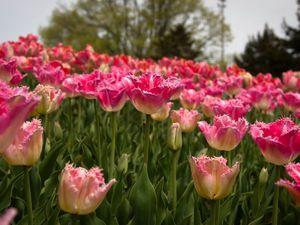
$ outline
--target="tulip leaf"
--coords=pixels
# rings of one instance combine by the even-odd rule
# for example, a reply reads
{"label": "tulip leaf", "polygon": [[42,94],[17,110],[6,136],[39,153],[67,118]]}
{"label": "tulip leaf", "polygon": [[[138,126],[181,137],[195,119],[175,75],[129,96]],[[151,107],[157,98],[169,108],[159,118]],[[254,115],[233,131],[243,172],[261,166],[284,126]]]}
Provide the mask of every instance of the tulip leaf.
{"label": "tulip leaf", "polygon": [[134,217],[135,223],[133,224],[140,225],[140,224],[147,225],[151,225],[156,224],[156,204],[157,200],[155,191],[153,186],[149,178],[147,170],[147,166],[145,163],[143,167],[141,173],[137,179],[136,183],[133,186],[131,190],[129,198],[132,206],[133,206]]}
{"label": "tulip leaf", "polygon": [[132,208],[127,198],[123,197],[121,201],[120,205],[117,211],[117,218],[120,220],[118,220],[121,225],[127,225],[130,220],[132,216]]}
{"label": "tulip leaf", "polygon": [[48,152],[48,153],[44,159],[41,163],[39,167],[39,170],[41,178],[42,183],[44,183],[45,180],[48,179],[54,168],[56,164],[56,160],[59,154],[62,154],[62,148],[63,144],[61,143],[60,142],[57,146]]}
{"label": "tulip leaf", "polygon": [[57,206],[53,212],[52,214],[47,221],[47,223],[45,224],[49,225],[58,224],[58,218],[60,210],[61,209]]}
{"label": "tulip leaf", "polygon": [[261,216],[256,219],[250,222],[249,225],[254,225],[259,224],[262,219],[263,219],[263,216]]}
{"label": "tulip leaf", "polygon": [[92,213],[88,215],[84,215],[78,216],[80,220],[80,225],[106,225],[106,223],[97,217],[95,213]]}
{"label": "tulip leaf", "polygon": [[111,202],[111,206],[112,214],[115,215],[117,210],[121,203],[120,199],[122,199],[122,181],[120,180],[117,184],[113,186],[113,193]]}
{"label": "tulip leaf", "polygon": [[21,173],[17,175],[10,180],[9,181],[8,176],[4,176],[6,177],[2,180],[0,187],[0,211],[1,211],[10,206],[11,202],[12,191],[16,182],[22,177],[22,173]]}

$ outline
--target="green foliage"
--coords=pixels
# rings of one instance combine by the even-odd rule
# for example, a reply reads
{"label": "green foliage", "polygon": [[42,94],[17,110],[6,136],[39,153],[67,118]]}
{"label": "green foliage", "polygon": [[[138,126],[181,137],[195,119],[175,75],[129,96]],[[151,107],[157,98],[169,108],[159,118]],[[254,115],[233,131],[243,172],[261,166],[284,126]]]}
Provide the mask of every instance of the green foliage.
{"label": "green foliage", "polygon": [[[131,0],[96,1],[94,0],[79,0],[71,7],[66,7],[54,10],[49,25],[40,29],[40,33],[45,44],[49,46],[52,46],[59,42],[72,45],[76,49],[83,49],[86,44],[90,44],[94,47],[96,51],[111,54],[125,54],[137,57],[151,57],[160,58],[166,55],[191,58],[197,57],[201,59],[209,57],[211,52],[215,52],[217,47],[220,43],[220,20],[219,16],[204,5],[203,1],[195,0],[145,0],[141,1]],[[225,24],[225,34],[226,40],[230,40],[230,31],[229,26]]]}

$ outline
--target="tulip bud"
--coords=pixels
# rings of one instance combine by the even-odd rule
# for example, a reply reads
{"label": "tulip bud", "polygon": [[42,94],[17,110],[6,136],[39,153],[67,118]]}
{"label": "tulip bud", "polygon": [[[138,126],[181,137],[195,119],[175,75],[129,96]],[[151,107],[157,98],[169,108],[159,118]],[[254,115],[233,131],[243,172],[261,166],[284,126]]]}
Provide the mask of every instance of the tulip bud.
{"label": "tulip bud", "polygon": [[85,215],[94,212],[104,199],[107,193],[111,187],[116,181],[115,179],[110,180],[108,184],[106,184],[103,175],[101,171],[98,167],[87,170],[81,167],[75,169],[71,164],[67,164],[62,172],[60,180],[58,196],[59,204],[62,210],[69,213],[81,215]]}
{"label": "tulip bud", "polygon": [[173,150],[179,150],[182,146],[182,133],[181,128],[179,123],[173,123],[169,129],[168,136],[168,146]]}
{"label": "tulip bud", "polygon": [[259,181],[262,185],[263,184],[267,183],[268,177],[269,176],[268,171],[266,168],[262,168],[260,173],[259,176]]}
{"label": "tulip bud", "polygon": [[54,135],[56,139],[61,139],[63,135],[63,131],[61,126],[59,122],[57,121],[55,121],[54,124]]}
{"label": "tulip bud", "polygon": [[125,174],[127,172],[128,168],[128,161],[129,155],[127,154],[122,154],[120,158],[118,160],[118,164],[117,169],[119,173],[121,173]]}
{"label": "tulip bud", "polygon": [[16,137],[11,145],[4,151],[3,150],[2,156],[9,164],[14,165],[23,165],[30,166],[34,164],[39,158],[42,150],[43,140],[43,128],[40,120],[35,119],[31,122],[25,122],[17,133]]}

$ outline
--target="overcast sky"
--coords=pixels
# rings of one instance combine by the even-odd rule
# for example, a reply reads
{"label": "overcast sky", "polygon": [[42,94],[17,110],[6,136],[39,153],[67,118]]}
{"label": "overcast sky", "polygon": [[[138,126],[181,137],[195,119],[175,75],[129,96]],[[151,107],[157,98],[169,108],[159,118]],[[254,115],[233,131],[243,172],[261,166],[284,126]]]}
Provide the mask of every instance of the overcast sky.
{"label": "overcast sky", "polygon": [[[226,53],[237,53],[242,52],[248,39],[252,36],[263,30],[265,23],[275,30],[276,34],[282,36],[283,34],[281,26],[284,18],[290,26],[291,25],[297,26],[296,9],[297,9],[296,0],[227,0],[225,12],[226,21],[230,24],[234,38],[232,42],[226,46]],[[53,9],[61,3],[75,2],[73,0],[0,0],[0,42],[11,40],[16,40],[19,35],[24,35],[30,33],[38,34],[38,28],[42,25],[47,25]],[[217,6],[218,0],[204,0],[207,6],[213,9],[218,10]]]}

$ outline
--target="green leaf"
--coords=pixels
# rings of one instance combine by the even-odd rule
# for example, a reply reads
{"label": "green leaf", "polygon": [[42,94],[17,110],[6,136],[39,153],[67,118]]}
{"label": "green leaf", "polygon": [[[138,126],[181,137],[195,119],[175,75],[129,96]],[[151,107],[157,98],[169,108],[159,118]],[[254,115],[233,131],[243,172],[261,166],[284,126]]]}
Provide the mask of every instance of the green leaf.
{"label": "green leaf", "polygon": [[63,144],[61,143],[59,143],[55,148],[49,151],[45,158],[40,164],[39,168],[42,184],[49,177],[55,167],[57,158],[60,153],[62,154],[62,148]]}
{"label": "green leaf", "polygon": [[135,218],[135,224],[138,225],[151,225],[156,224],[156,204],[157,200],[155,191],[153,186],[148,176],[147,167],[145,163],[142,169],[142,171],[138,178],[136,182],[133,186],[131,190],[129,198],[130,200],[131,205],[133,206],[133,210]]}
{"label": "green leaf", "polygon": [[10,206],[11,203],[12,191],[16,182],[22,177],[22,173],[19,174],[11,179],[10,181],[8,178],[8,176],[5,176],[1,183],[0,188],[0,211],[1,211]]}

